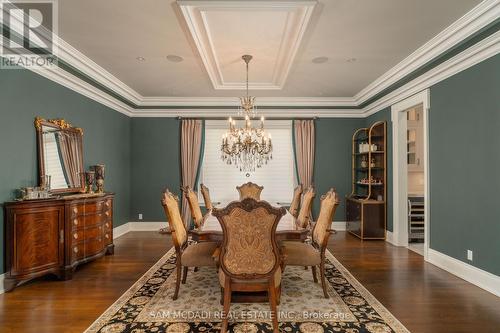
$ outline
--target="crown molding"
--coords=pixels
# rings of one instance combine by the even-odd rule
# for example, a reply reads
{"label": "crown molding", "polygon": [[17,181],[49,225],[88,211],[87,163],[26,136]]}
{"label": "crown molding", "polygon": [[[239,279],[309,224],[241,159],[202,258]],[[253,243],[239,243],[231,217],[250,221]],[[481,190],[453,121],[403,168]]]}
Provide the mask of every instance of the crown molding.
{"label": "crown molding", "polygon": [[[500,17],[500,0],[485,0],[405,59],[353,97],[259,97],[259,106],[274,107],[283,109],[262,109],[261,112],[272,117],[283,117],[284,112],[289,117],[366,117],[396,102],[469,67],[498,53],[498,33],[493,34],[463,51],[459,54],[363,108],[358,107],[367,101],[452,47],[476,33],[496,20]],[[130,117],[216,117],[227,116],[227,111],[215,107],[237,107],[239,98],[226,97],[144,97],[138,93],[79,51],[56,35],[53,42],[57,44],[58,54],[60,59],[88,78],[84,80],[60,68],[28,68],[34,72],[107,106]],[[89,79],[107,88],[130,103],[124,102],[88,82]],[[196,107],[213,107],[213,109],[196,109]],[[158,107],[153,109],[146,107]]]}
{"label": "crown molding", "polygon": [[[264,110],[259,110],[259,115],[263,115],[267,118],[283,118],[287,119],[296,117],[301,118],[364,118],[363,110],[359,109],[306,109],[266,109]],[[166,109],[137,109],[132,112],[132,117],[159,117],[165,117],[167,118],[180,117],[221,118],[226,118],[228,115],[228,111],[219,109]]]}
{"label": "crown molding", "polygon": [[58,36],[55,36],[54,42],[57,46],[59,58],[82,73],[86,76],[91,78],[100,84],[108,88],[124,98],[133,104],[137,105],[141,102],[143,98],[140,94],[120,80],[67,42]]}
{"label": "crown molding", "polygon": [[480,30],[492,23],[500,17],[500,0],[485,0],[471,10],[418,49],[355,95],[354,99],[358,105],[362,104],[422,66]]}
{"label": "crown molding", "polygon": [[436,84],[487,59],[500,53],[500,31],[498,31],[455,56],[439,65],[399,88],[391,92],[367,106],[363,108],[363,112],[366,117],[371,115],[400,101],[411,96]]}
{"label": "crown molding", "polygon": [[[258,106],[274,107],[303,107],[356,107],[357,105],[353,98],[347,97],[263,97],[258,97]],[[190,107],[199,106],[223,106],[236,107],[240,105],[239,97],[144,97],[138,105],[139,107],[150,106],[178,106],[176,107],[185,106]]]}

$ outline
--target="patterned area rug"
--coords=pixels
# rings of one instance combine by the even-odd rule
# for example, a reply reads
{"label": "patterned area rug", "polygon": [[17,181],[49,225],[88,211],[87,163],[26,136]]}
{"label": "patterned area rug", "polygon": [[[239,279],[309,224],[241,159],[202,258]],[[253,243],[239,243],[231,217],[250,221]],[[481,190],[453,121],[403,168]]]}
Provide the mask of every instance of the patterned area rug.
{"label": "patterned area rug", "polygon": [[[219,332],[222,312],[220,301],[220,288],[215,268],[203,268],[196,272],[190,269],[186,284],[181,285],[179,297],[176,301],[171,300],[175,284],[175,251],[172,249],[145,274],[100,317],[84,333],[135,333],[158,332],[177,333],[200,332]],[[324,333],[322,332],[371,333],[407,333],[407,329],[364,288],[328,251],[326,273],[330,298],[324,298],[320,282],[314,284],[311,271],[300,267],[287,267],[283,275],[281,303],[278,307],[281,332]],[[237,333],[272,332],[269,303],[232,303],[230,312],[230,331]]]}

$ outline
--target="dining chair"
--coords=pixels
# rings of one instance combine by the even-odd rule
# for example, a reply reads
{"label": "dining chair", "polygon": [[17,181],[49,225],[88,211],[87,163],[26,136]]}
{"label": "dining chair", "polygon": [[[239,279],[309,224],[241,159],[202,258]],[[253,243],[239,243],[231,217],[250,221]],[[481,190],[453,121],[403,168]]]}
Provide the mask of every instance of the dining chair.
{"label": "dining chair", "polygon": [[302,228],[305,228],[309,226],[311,222],[311,215],[312,203],[315,196],[315,192],[313,187],[309,186],[303,194],[302,197],[302,201],[298,215],[296,219],[297,224]]}
{"label": "dining chair", "polygon": [[284,256],[284,262],[285,266],[311,266],[312,268],[314,282],[317,283],[316,266],[320,266],[320,273],[322,286],[325,298],[329,297],[326,284],[325,275],[325,255],[329,238],[332,231],[330,228],[336,209],[339,203],[338,195],[332,187],[326,194],[321,197],[321,204],[319,216],[312,230],[312,240],[311,244],[291,241],[286,241],[282,242],[282,248]]}
{"label": "dining chair", "polygon": [[209,189],[204,184],[200,184],[201,191],[205,204],[205,206],[207,210],[212,210],[213,208],[213,204],[210,197]]}
{"label": "dining chair", "polygon": [[177,272],[175,292],[174,291],[173,300],[177,300],[179,291],[181,279],[181,271],[183,267],[182,278],[182,284],[186,282],[188,267],[216,266],[213,256],[218,247],[218,243],[207,241],[188,245],[188,235],[180,214],[178,201],[178,197],[173,195],[167,188],[162,197],[162,202],[170,228],[172,237],[176,253],[176,274]]}
{"label": "dining chair", "polygon": [[274,208],[268,202],[256,200],[252,198],[247,198],[241,201],[232,202],[225,209],[213,209],[213,215],[217,217],[223,229],[223,239],[219,257],[219,278],[220,284],[223,289],[223,312],[222,333],[226,332],[228,324],[228,315],[230,308],[232,291],[255,292],[267,291],[271,308],[271,314],[274,332],[278,332],[277,306],[281,293],[281,269],[282,259],[276,239],[276,229],[281,217],[286,214],[285,208]]}
{"label": "dining chair", "polygon": [[252,198],[258,201],[260,200],[260,195],[264,187],[251,182],[246,183],[236,187],[238,191],[240,196],[240,200],[242,200],[246,198]]}
{"label": "dining chair", "polygon": [[188,202],[189,208],[190,208],[191,216],[196,227],[200,227],[203,223],[204,218],[198,201],[198,196],[196,192],[192,190],[189,186],[183,186],[185,187],[181,187],[181,189]]}
{"label": "dining chair", "polygon": [[302,184],[300,184],[294,189],[292,201],[290,205],[289,210],[290,214],[296,218],[297,218],[299,211],[301,197],[303,189],[302,188]]}

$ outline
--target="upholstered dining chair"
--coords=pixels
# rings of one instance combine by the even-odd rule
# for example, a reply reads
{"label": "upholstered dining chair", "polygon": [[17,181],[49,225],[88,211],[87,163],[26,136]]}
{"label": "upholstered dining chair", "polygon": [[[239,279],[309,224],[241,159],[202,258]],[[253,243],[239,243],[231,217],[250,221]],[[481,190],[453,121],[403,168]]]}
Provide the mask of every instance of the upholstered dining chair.
{"label": "upholstered dining chair", "polygon": [[213,255],[219,245],[215,242],[204,242],[188,245],[188,235],[181,217],[178,202],[178,198],[166,188],[162,198],[162,202],[170,228],[176,253],[176,285],[173,297],[173,300],[177,300],[179,291],[181,279],[181,271],[183,267],[182,278],[182,284],[186,282],[188,267],[216,266]]}
{"label": "upholstered dining chair", "polygon": [[252,198],[258,201],[260,200],[260,196],[262,191],[264,187],[251,182],[246,183],[239,186],[235,187],[238,191],[240,196],[240,200],[242,200],[246,198]]}
{"label": "upholstered dining chair", "polygon": [[232,291],[258,292],[267,291],[269,299],[274,332],[278,332],[277,306],[281,293],[281,268],[282,260],[275,235],[278,222],[287,211],[283,208],[274,208],[268,203],[264,201],[258,201],[252,198],[247,198],[241,201],[232,202],[225,209],[213,209],[213,215],[217,217],[223,229],[223,241],[220,249],[219,264],[219,281],[224,291],[223,296],[223,316],[222,332],[227,332],[228,319],[227,315],[230,309]]}
{"label": "upholstered dining chair", "polygon": [[297,223],[300,227],[305,228],[309,226],[311,222],[311,214],[312,204],[315,194],[314,188],[310,185],[303,193],[302,197],[302,201],[299,212],[296,219]]}
{"label": "upholstered dining chair", "polygon": [[181,189],[188,202],[188,204],[190,208],[191,216],[196,227],[200,227],[203,223],[204,218],[198,201],[198,196],[196,192],[192,190],[189,186],[184,186],[186,187],[181,187]]}
{"label": "upholstered dining chair", "polygon": [[329,297],[326,284],[325,275],[325,255],[329,238],[332,231],[330,227],[334,215],[339,202],[338,195],[332,187],[326,194],[321,197],[321,204],[319,216],[312,231],[312,245],[300,242],[286,241],[282,242],[282,249],[284,254],[285,266],[311,266],[312,268],[314,282],[317,282],[316,270],[316,266],[320,266],[320,273],[322,286],[325,298]]}
{"label": "upholstered dining chair", "polygon": [[200,187],[201,191],[205,204],[206,209],[208,210],[212,210],[213,208],[213,204],[210,197],[209,189],[204,184],[200,184]]}
{"label": "upholstered dining chair", "polygon": [[294,189],[292,201],[290,205],[289,210],[290,214],[296,218],[297,218],[299,211],[300,204],[302,192],[303,191],[302,186],[302,184],[300,184]]}

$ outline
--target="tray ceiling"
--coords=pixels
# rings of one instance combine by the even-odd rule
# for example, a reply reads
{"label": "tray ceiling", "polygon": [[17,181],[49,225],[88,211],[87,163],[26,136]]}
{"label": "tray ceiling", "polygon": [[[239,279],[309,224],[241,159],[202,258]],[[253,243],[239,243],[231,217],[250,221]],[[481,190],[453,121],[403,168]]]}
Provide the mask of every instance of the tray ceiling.
{"label": "tray ceiling", "polygon": [[[321,98],[326,97],[351,98],[482,1],[478,0],[392,0],[362,1],[340,0],[296,1],[202,1],[145,0],[140,2],[129,0],[59,0],[59,36],[142,96],[151,98],[178,97],[208,97],[212,98],[240,96],[246,70],[240,56],[245,53],[255,55],[250,66],[250,89],[260,89],[252,95],[277,98],[308,97]],[[168,61],[168,55],[183,57],[182,62]],[[312,59],[326,57],[324,63],[316,63]],[[266,4],[279,4],[274,7]]]}
{"label": "tray ceiling", "polygon": [[251,54],[254,58],[250,64],[251,76],[250,89],[282,89],[285,82],[307,26],[316,2],[312,1],[254,1],[250,2],[228,1],[178,1],[193,39],[210,78],[215,89],[245,89],[244,63],[241,59],[242,54]]}

